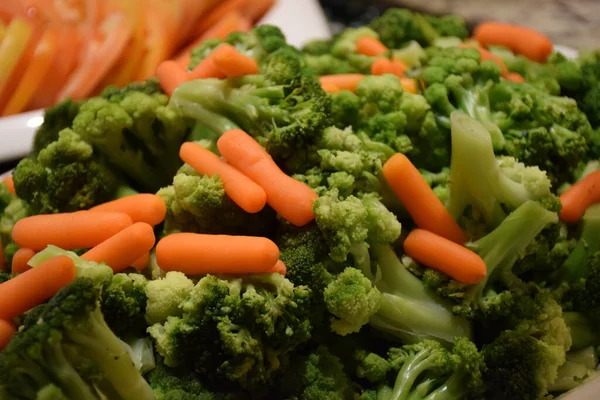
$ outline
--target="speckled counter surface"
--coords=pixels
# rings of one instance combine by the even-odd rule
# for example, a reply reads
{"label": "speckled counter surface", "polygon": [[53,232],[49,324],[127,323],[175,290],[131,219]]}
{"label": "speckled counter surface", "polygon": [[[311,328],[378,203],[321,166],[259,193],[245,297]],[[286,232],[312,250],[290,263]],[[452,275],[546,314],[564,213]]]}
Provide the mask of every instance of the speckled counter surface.
{"label": "speckled counter surface", "polygon": [[554,42],[581,49],[600,48],[600,0],[392,0],[393,3],[413,9],[437,14],[454,13],[461,15],[466,18],[469,24],[491,19],[520,24],[528,26],[546,33]]}

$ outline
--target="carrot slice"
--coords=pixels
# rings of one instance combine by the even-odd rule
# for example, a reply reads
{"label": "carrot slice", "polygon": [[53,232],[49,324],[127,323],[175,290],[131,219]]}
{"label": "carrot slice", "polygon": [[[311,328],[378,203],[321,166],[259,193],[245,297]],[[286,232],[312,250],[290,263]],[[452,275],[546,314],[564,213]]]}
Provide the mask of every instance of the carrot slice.
{"label": "carrot slice", "polygon": [[189,275],[212,274],[245,274],[264,273],[270,271],[278,261],[279,255],[279,248],[269,239],[262,237],[197,234],[189,233],[177,233],[166,236],[158,242],[156,249],[157,262],[164,271],[179,271]]}
{"label": "carrot slice", "polygon": [[57,30],[50,28],[43,35],[38,43],[34,52],[16,90],[13,94],[8,103],[0,115],[5,116],[15,114],[24,110],[27,106],[36,90],[41,86],[41,82],[45,79],[52,62],[58,53],[58,46],[59,34]]}
{"label": "carrot slice", "polygon": [[18,316],[31,309],[52,297],[61,289],[73,281],[76,275],[76,270],[72,259],[66,256],[57,256],[1,284],[0,285],[0,319],[9,320]]}
{"label": "carrot slice", "polygon": [[417,226],[430,231],[462,245],[466,240],[465,234],[448,212],[443,204],[434,193],[418,170],[404,154],[397,153],[384,164],[383,171],[384,177],[409,213]]}
{"label": "carrot slice", "polygon": [[482,258],[472,251],[456,243],[445,238],[425,230],[417,229],[411,232],[404,241],[404,249],[407,255],[419,262],[429,267],[444,273],[461,282],[467,284],[474,284],[479,282],[484,279],[487,273],[486,265]]}

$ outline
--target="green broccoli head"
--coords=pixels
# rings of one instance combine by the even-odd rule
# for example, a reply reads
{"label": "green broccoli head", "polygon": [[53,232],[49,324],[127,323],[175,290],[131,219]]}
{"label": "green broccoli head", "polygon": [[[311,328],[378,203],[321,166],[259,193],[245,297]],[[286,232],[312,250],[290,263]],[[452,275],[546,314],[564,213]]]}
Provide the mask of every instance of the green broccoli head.
{"label": "green broccoli head", "polygon": [[331,326],[332,330],[342,336],[359,331],[363,325],[367,324],[371,316],[376,313],[380,305],[381,295],[377,288],[373,287],[373,283],[357,269],[348,267],[334,279],[324,290],[324,299],[328,309],[336,318],[332,319]]}
{"label": "green broccoli head", "polygon": [[95,205],[109,200],[113,197],[119,182],[116,174],[100,159],[95,155],[92,146],[86,142],[76,133],[68,128],[60,132],[58,140],[49,144],[37,154],[36,158],[25,158],[17,166],[13,172],[16,195],[27,202],[30,210],[33,214],[44,214],[76,211],[90,208]]}
{"label": "green broccoli head", "polygon": [[70,128],[74,119],[79,111],[80,104],[69,99],[67,99],[54,106],[45,110],[43,124],[39,127],[35,134],[33,144],[32,155],[34,156],[51,143],[59,139],[59,134],[63,129]]}
{"label": "green broccoli head", "polygon": [[170,271],[162,278],[149,281],[146,287],[146,295],[147,299],[145,319],[148,324],[153,325],[157,323],[163,323],[171,316],[180,317],[183,311],[178,307],[189,295],[194,286],[193,281],[186,277],[183,273],[175,271]]}
{"label": "green broccoli head", "polygon": [[395,8],[390,8],[384,12],[381,16],[373,20],[369,25],[379,36],[381,41],[390,49],[398,49],[407,43],[414,40],[423,46],[429,46],[440,35],[427,19],[419,13],[413,12],[407,9]]}
{"label": "green broccoli head", "polygon": [[460,39],[467,39],[469,35],[469,32],[467,28],[465,19],[458,15],[449,14],[440,17],[428,15],[424,17],[438,33],[441,37],[456,37]]}
{"label": "green broccoli head", "polygon": [[307,287],[295,286],[279,274],[248,276],[240,279],[206,276],[197,283],[186,300],[180,304],[184,314],[180,317],[170,316],[164,324],[155,324],[147,330],[156,341],[158,352],[164,357],[167,366],[182,366],[204,376],[213,383],[234,385],[250,389],[269,383],[287,363],[289,354],[310,338],[310,291]]}
{"label": "green broccoli head", "polygon": [[113,276],[110,282],[103,290],[101,302],[101,308],[105,318],[106,322],[112,331],[119,337],[139,337],[144,335],[147,327],[145,320],[146,300],[146,287],[148,283],[147,279],[143,275],[136,273],[120,273]]}

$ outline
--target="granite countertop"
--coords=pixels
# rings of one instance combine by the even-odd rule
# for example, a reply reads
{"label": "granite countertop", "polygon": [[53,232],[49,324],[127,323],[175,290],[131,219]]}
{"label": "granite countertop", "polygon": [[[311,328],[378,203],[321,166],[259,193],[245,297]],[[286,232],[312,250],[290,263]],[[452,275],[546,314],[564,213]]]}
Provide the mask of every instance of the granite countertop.
{"label": "granite countertop", "polygon": [[479,22],[492,19],[524,25],[539,30],[549,36],[555,43],[582,49],[589,49],[600,48],[600,0],[425,0],[390,0],[390,3],[420,11],[438,14],[456,13],[464,17],[471,26]]}

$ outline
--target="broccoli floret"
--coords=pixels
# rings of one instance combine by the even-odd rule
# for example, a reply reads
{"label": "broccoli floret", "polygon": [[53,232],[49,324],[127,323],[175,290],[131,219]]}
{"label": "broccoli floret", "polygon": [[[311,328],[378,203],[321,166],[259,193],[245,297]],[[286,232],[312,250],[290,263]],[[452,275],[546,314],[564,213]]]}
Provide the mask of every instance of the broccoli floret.
{"label": "broccoli floret", "polygon": [[357,377],[366,379],[372,383],[378,383],[383,381],[387,378],[388,374],[393,368],[392,364],[385,358],[375,353],[367,351],[363,349],[359,349],[354,352],[353,357],[357,362],[356,373]]}
{"label": "broccoli floret", "polygon": [[38,129],[35,134],[33,143],[32,156],[36,156],[43,149],[51,143],[59,139],[59,132],[66,128],[70,128],[74,119],[79,111],[80,104],[69,99],[67,99],[54,106],[45,110],[43,123]]}
{"label": "broccoli floret", "polygon": [[197,283],[186,300],[180,304],[183,313],[181,317],[170,316],[165,323],[152,325],[148,331],[156,342],[158,351],[165,359],[165,364],[169,366],[182,366],[205,377],[212,383],[239,386],[250,389],[269,383],[286,364],[290,353],[310,338],[310,290],[305,286],[295,286],[279,274],[250,275],[241,279],[222,279],[208,274]]}
{"label": "broccoli floret", "polygon": [[37,393],[48,385],[53,384],[68,398],[87,400],[95,400],[100,397],[95,393],[104,393],[109,396],[113,393],[123,399],[154,399],[153,391],[136,368],[121,342],[108,327],[100,310],[100,303],[101,288],[88,278],[79,278],[58,293],[45,305],[40,306],[26,317],[24,325],[0,354],[0,392],[8,393],[8,398],[36,399]]}
{"label": "broccoli floret", "polygon": [[37,154],[36,158],[25,158],[17,166],[13,172],[13,177],[17,196],[26,201],[32,214],[43,214],[78,211],[112,199],[119,185],[119,181],[115,173],[103,162],[97,158],[91,145],[86,142],[76,133],[68,128],[60,132],[58,140],[49,144]]}
{"label": "broccoli floret", "polygon": [[510,210],[515,209],[527,201],[538,200],[550,205],[558,204],[558,199],[550,192],[551,184],[545,173],[536,167],[527,167],[510,158],[495,159],[491,138],[484,126],[477,121],[460,112],[454,112],[451,117],[452,121],[452,155],[449,182],[450,194],[447,207],[451,215],[457,219],[462,215],[468,205],[482,217],[486,224],[492,228],[498,225],[506,216],[503,206]]}
{"label": "broccoli floret", "polygon": [[73,122],[72,128],[100,154],[116,167],[133,182],[133,187],[145,190],[154,191],[168,184],[177,170],[182,164],[179,155],[180,145],[184,142],[191,130],[192,125],[191,120],[181,117],[176,109],[167,105],[170,97],[160,92],[149,94],[144,91],[130,90],[120,94],[112,94],[109,98],[95,97],[84,102]]}
{"label": "broccoli floret", "polygon": [[115,86],[108,86],[102,91],[101,96],[113,103],[119,103],[127,97],[131,93],[141,93],[152,96],[153,95],[165,95],[156,76],[151,78],[141,82],[133,82],[121,87]]}
{"label": "broccoli floret", "polygon": [[101,302],[101,308],[105,318],[106,322],[112,331],[119,337],[139,337],[145,334],[147,326],[145,320],[146,300],[146,285],[149,283],[143,275],[136,273],[120,273],[114,275],[109,283],[103,290]]}
{"label": "broccoli floret", "polygon": [[424,46],[430,45],[440,35],[424,15],[405,9],[397,8],[390,8],[384,12],[381,16],[373,20],[369,25],[379,36],[381,41],[390,49],[398,49],[408,42],[413,40]]}
{"label": "broccoli floret", "polygon": [[147,301],[145,318],[147,323],[151,325],[158,323],[163,323],[167,320],[169,316],[182,316],[182,310],[178,307],[189,295],[195,284],[181,272],[172,271],[166,273],[165,277],[149,281],[146,288],[146,293]]}
{"label": "broccoli floret", "polygon": [[180,232],[186,232],[220,234],[234,234],[260,236],[269,236],[272,232],[276,223],[275,213],[269,206],[257,213],[251,214],[244,211],[228,197],[218,176],[201,176],[187,168],[183,168],[173,179],[173,185],[161,189],[157,193],[163,200],[167,207],[167,215],[164,222],[162,235]]}
{"label": "broccoli floret", "polygon": [[441,37],[455,37],[461,39],[466,39],[469,35],[465,20],[461,16],[449,14],[451,15],[445,15],[440,17],[428,15],[424,17],[438,33]]}
{"label": "broccoli floret", "polygon": [[595,51],[590,53],[582,53],[577,63],[581,69],[581,79],[580,86],[576,87],[564,87],[565,94],[575,99],[579,107],[586,115],[594,129],[597,131],[595,137],[599,136],[598,129],[600,125],[600,52]]}
{"label": "broccoli floret", "polygon": [[322,128],[329,125],[329,96],[322,90],[318,78],[304,74],[302,54],[287,45],[275,51],[260,63],[260,74],[230,79],[207,79],[191,81],[183,84],[176,89],[170,102],[185,115],[194,119],[213,130],[219,135],[239,126],[255,138],[276,158],[286,158],[303,146],[311,144]]}
{"label": "broccoli floret", "polygon": [[368,323],[370,317],[378,311],[381,300],[381,295],[377,288],[373,287],[372,282],[358,270],[354,268],[346,268],[343,272],[336,276],[334,280],[324,289],[324,299],[330,313],[337,317],[332,319],[331,326],[333,331],[343,336],[352,333],[358,332],[362,326]]}

